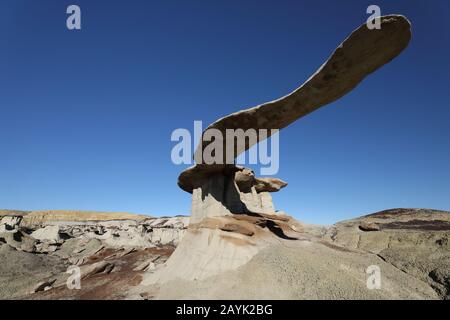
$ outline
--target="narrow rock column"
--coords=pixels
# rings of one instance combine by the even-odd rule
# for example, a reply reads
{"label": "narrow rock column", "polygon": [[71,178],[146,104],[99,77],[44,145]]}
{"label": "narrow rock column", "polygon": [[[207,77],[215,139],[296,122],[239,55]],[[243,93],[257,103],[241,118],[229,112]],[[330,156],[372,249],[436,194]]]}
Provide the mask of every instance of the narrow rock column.
{"label": "narrow rock column", "polygon": [[205,218],[228,216],[246,212],[245,206],[241,200],[238,188],[234,180],[234,174],[230,175],[226,175],[221,173],[217,173],[209,177],[202,186],[193,190],[192,197],[192,213],[190,223],[193,224],[201,222]]}
{"label": "narrow rock column", "polygon": [[251,187],[251,192],[240,192],[240,196],[241,200],[245,205],[248,211],[254,213],[258,213],[275,214],[275,211],[271,196],[269,192],[257,192],[255,187]]}
{"label": "narrow rock column", "polygon": [[288,185],[281,180],[274,178],[255,178],[253,172],[249,169],[244,168],[239,171],[226,173],[222,172],[216,172],[204,179],[202,185],[192,190],[192,211],[190,223],[193,224],[199,223],[206,218],[229,216],[235,214],[251,213],[262,214],[276,214],[271,195],[269,192],[275,192]]}

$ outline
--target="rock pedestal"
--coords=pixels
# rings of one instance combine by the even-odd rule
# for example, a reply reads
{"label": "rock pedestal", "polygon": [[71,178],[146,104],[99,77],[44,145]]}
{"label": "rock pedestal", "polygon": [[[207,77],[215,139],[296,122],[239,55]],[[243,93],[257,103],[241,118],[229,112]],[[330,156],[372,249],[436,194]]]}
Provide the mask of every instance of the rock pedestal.
{"label": "rock pedestal", "polygon": [[211,217],[229,216],[236,212],[236,214],[245,212],[245,207],[240,198],[239,192],[232,175],[226,175],[219,173],[215,173],[200,187],[193,190],[192,195],[192,213],[190,223],[200,223],[203,219]]}
{"label": "rock pedestal", "polygon": [[266,189],[275,192],[288,184],[278,179],[271,178],[272,185],[265,180],[256,178],[250,169],[237,167],[237,171],[233,172],[215,172],[205,179],[201,187],[193,188],[192,195],[192,207],[191,224],[199,223],[206,218],[229,216],[236,214],[276,214],[270,193]]}
{"label": "rock pedestal", "polygon": [[240,167],[228,168],[224,170],[210,170],[208,174],[202,173],[201,179],[197,179],[191,183],[192,189],[192,212],[188,229],[180,244],[172,255],[165,268],[154,274],[148,274],[143,281],[144,286],[158,282],[163,283],[178,278],[185,280],[200,280],[229,270],[233,270],[247,263],[256,253],[274,240],[273,234],[283,237],[288,225],[289,218],[276,215],[270,192],[278,191],[288,184],[278,179],[262,179],[256,178],[250,169]]}

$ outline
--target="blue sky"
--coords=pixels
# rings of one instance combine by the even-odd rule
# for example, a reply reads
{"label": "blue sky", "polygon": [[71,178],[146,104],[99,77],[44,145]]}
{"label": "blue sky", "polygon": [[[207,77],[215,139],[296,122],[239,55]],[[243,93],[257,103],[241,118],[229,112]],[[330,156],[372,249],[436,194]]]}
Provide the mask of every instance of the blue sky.
{"label": "blue sky", "polygon": [[[171,132],[177,128],[193,129],[193,120],[201,120],[207,125],[221,116],[277,98],[294,90],[315,71],[347,35],[367,19],[366,9],[369,4],[379,4],[383,14],[398,13],[406,15],[413,24],[413,39],[406,51],[391,63],[369,77],[355,90],[343,98],[305,117],[281,132],[280,170],[278,176],[290,184],[274,197],[276,207],[306,222],[329,223],[384,209],[399,207],[420,207],[450,210],[450,108],[449,104],[450,4],[447,0],[417,1],[267,1],[263,0],[191,1],[169,1],[3,0],[0,8],[0,207],[15,209],[68,209],[135,212],[156,215],[190,214],[190,196],[177,187],[177,176],[186,167],[173,165],[169,156],[174,143],[170,141]],[[82,31],[66,30],[66,7],[77,3],[82,9]]]}

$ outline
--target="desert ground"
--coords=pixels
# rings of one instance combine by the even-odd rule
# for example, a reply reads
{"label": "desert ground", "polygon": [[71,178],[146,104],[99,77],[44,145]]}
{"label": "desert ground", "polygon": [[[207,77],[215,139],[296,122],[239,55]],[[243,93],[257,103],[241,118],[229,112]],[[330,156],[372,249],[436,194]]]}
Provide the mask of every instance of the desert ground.
{"label": "desert ground", "polygon": [[[181,216],[158,218],[131,214],[64,211],[28,211],[1,210],[0,237],[0,299],[255,299],[450,299],[450,253],[448,240],[450,233],[450,212],[422,209],[392,209],[325,226],[304,224],[281,212],[274,215],[238,215],[208,219],[200,224],[189,224],[189,217]],[[367,283],[369,275],[366,271],[369,266],[379,266],[381,278],[380,287],[369,289]],[[66,271],[75,265],[80,269],[80,289],[68,287],[67,282],[71,274]]]}

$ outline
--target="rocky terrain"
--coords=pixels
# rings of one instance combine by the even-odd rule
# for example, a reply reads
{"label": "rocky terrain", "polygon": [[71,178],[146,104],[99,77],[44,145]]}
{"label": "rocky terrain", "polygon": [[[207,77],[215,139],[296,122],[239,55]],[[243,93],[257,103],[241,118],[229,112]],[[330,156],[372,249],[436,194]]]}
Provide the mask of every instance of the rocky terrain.
{"label": "rocky terrain", "polygon": [[[35,299],[46,298],[101,299],[123,298],[127,287],[137,284],[141,278],[141,274],[147,270],[155,270],[168,258],[184,234],[188,221],[187,217],[154,218],[123,213],[107,213],[64,211],[41,211],[29,212],[9,210],[2,210],[0,214],[0,299],[31,298]],[[71,274],[66,272],[70,266],[80,266],[82,290],[67,290],[66,281]]]}
{"label": "rocky terrain", "polygon": [[[189,227],[184,239],[164,268],[154,273],[147,273],[139,287],[131,291],[162,299],[363,299],[449,299],[450,279],[450,251],[448,240],[450,233],[450,212],[415,209],[394,209],[339,223],[329,227],[308,225],[299,222],[286,215],[235,215],[215,224],[209,222],[199,226]],[[367,286],[369,275],[367,271],[370,266],[379,267],[381,282],[379,288],[371,289]],[[205,257],[212,257],[212,252],[216,252],[214,260],[205,261]],[[184,268],[177,268],[181,262]],[[189,255],[196,258],[189,260]]]}
{"label": "rocky terrain", "polygon": [[[284,214],[240,215],[212,219],[188,226],[188,217],[155,218],[114,214],[94,215],[85,221],[70,216],[78,214],[63,212],[45,219],[34,219],[39,213],[1,212],[0,235],[0,299],[273,299],[450,299],[450,212],[419,209],[393,209],[338,223],[329,227],[303,224]],[[367,268],[372,265],[379,266],[381,273],[381,289],[367,289]],[[66,282],[70,275],[67,271],[70,266],[79,266],[81,274],[81,289],[68,289]],[[177,253],[172,254],[183,237]],[[204,256],[210,257],[208,262],[204,263]],[[39,221],[36,225],[28,221]]]}
{"label": "rocky terrain", "polygon": [[379,212],[356,219],[340,222],[328,229],[324,238],[334,244],[353,250],[368,252],[377,256],[397,269],[426,283],[432,287],[441,298],[450,299],[450,248],[449,244],[450,226],[450,213],[442,211],[418,209],[398,209]]}

